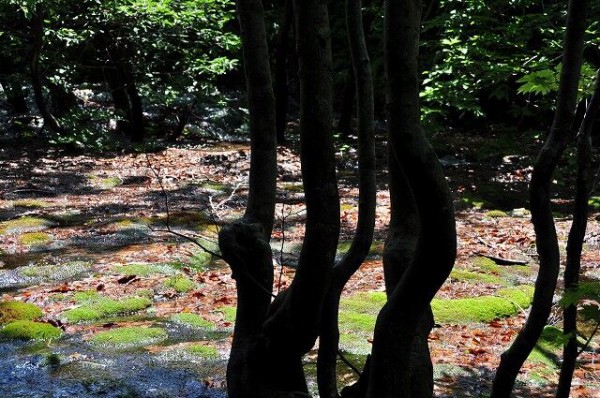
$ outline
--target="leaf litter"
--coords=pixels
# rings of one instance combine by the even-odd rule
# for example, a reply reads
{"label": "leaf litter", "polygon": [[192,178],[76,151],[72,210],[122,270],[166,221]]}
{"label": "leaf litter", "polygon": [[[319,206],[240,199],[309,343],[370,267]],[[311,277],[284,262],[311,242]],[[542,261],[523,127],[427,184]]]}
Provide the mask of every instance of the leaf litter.
{"label": "leaf litter", "polygon": [[[0,222],[25,216],[49,219],[54,222],[45,230],[53,239],[40,251],[46,262],[88,261],[92,264],[90,272],[81,277],[4,290],[2,300],[17,300],[35,304],[44,310],[44,319],[61,325],[67,334],[85,336],[117,326],[150,325],[150,321],[115,319],[104,323],[61,324],[61,314],[78,305],[74,297],[76,293],[93,291],[113,300],[143,294],[153,300],[151,317],[167,319],[178,313],[194,313],[221,328],[230,329],[232,325],[221,308],[236,306],[235,284],[226,266],[218,260],[198,270],[189,261],[200,249],[189,241],[165,231],[167,218],[180,213],[169,227],[215,249],[217,227],[243,213],[248,188],[249,146],[245,144],[225,144],[202,147],[180,147],[149,154],[122,154],[110,157],[75,156],[44,154],[33,157],[3,149],[0,158]],[[429,338],[434,365],[438,370],[435,387],[437,396],[480,396],[488,390],[501,353],[506,349],[525,321],[526,311],[521,311],[518,316],[494,320],[486,324],[436,325]],[[483,209],[465,208],[457,212],[458,252],[456,269],[489,274],[473,265],[472,260],[481,256],[526,261],[531,272],[511,272],[512,266],[490,272],[504,278],[521,278],[520,283],[533,284],[536,266],[535,237],[529,219],[520,212],[506,217],[488,217]],[[292,148],[280,148],[277,217],[273,238],[276,291],[290,285],[294,275],[294,268],[304,231],[305,212],[302,193],[297,186],[301,179],[299,158]],[[597,345],[595,350],[584,351],[575,374],[573,397],[593,397],[600,393]],[[190,278],[197,286],[192,291],[180,293],[165,286],[166,273],[151,273],[146,275],[120,274],[118,267],[134,263],[167,265]],[[349,282],[344,295],[384,290],[381,256],[375,255],[367,260]],[[483,281],[463,281],[450,278],[438,293],[438,298],[476,297],[493,294],[501,286]],[[355,187],[341,184],[342,241],[351,239],[357,219],[358,192]],[[0,235],[0,272],[6,272],[13,256],[28,255],[31,248],[20,243],[18,230]],[[535,396],[550,396],[556,384],[556,370],[539,373],[540,363],[526,362],[519,380],[541,373]],[[590,243],[583,255],[583,274],[599,269],[600,246],[595,243],[600,232],[596,219],[591,219],[587,236]],[[389,195],[386,190],[379,190],[375,240],[384,241],[389,218]],[[13,206],[15,201],[33,193],[45,205],[36,207]],[[463,190],[464,182],[457,169],[449,169],[450,182],[456,192]],[[501,181],[522,181],[530,171],[516,164],[512,176]],[[570,220],[559,219],[557,228],[561,241],[565,243]],[[214,229],[199,228],[204,221],[184,215],[204,213]],[[517,391],[529,395],[527,384],[519,384]],[[100,186],[99,179],[120,181]],[[38,263],[33,259],[26,265],[34,266]],[[160,345],[151,348],[161,352]]]}

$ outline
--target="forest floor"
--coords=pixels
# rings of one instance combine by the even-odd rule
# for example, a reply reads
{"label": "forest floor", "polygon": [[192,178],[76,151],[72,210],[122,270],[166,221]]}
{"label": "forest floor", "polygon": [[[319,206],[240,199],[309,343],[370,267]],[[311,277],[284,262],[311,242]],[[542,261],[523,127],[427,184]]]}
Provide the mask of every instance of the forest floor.
{"label": "forest floor", "polygon": [[[0,391],[6,396],[56,396],[53,389],[76,391],[79,396],[209,396],[207,390],[222,388],[236,301],[235,284],[226,265],[216,256],[206,255],[196,242],[218,255],[215,240],[219,227],[242,215],[247,193],[250,147],[245,143],[208,142],[201,145],[181,145],[146,153],[126,153],[103,156],[69,155],[57,150],[4,145],[0,150],[0,297],[2,302],[18,301],[36,304],[43,312],[42,320],[63,329],[63,338],[47,344],[0,342]],[[454,133],[432,137],[456,197],[458,241],[456,269],[436,297],[441,308],[452,300],[502,296],[501,290],[533,285],[536,273],[535,239],[527,208],[526,188],[539,142],[534,137],[522,138],[523,142],[491,136],[481,138]],[[506,349],[526,319],[527,305],[519,305],[511,316],[445,315],[430,335],[430,345],[436,373],[436,397],[482,397],[488,392],[501,353]],[[294,145],[279,148],[279,171],[277,217],[273,238],[277,290],[287,287],[293,278],[295,263],[303,235],[305,219],[300,164]],[[383,290],[381,254],[389,216],[389,203],[384,168],[380,168],[375,240],[370,257],[351,280],[344,293],[346,310],[353,307],[352,298],[369,296],[375,303]],[[560,351],[552,340],[523,366],[516,396],[552,397],[557,381]],[[347,250],[357,220],[356,155],[349,144],[338,152],[342,231],[339,254]],[[582,262],[582,277],[592,287],[585,303],[592,310],[600,299],[600,225],[594,212],[590,215]],[[142,343],[143,362],[128,349],[111,351],[111,347],[94,345],[97,335],[125,327],[154,328],[165,331],[165,338]],[[573,397],[600,397],[600,351],[597,337],[581,353],[573,384]],[[572,173],[558,170],[555,203],[558,232],[563,250],[570,224]],[[342,347],[359,366],[371,340],[363,325],[342,324],[342,332],[362,340],[342,338]],[[75,388],[69,381],[100,367],[102,372],[91,372],[110,381],[103,384],[88,380]],[[20,360],[30,365],[26,373],[14,372],[15,358],[11,350],[18,350]],[[153,364],[152,380],[137,388],[145,364]],[[561,327],[560,292],[549,324]],[[143,299],[140,308],[112,307],[131,298]],[[121,355],[139,368],[133,374],[126,363],[110,362],[110,358]],[[190,321],[177,316],[182,313],[199,315],[200,320]],[[174,385],[170,390],[157,388],[157,379]],[[594,323],[581,323],[584,334],[593,332]],[[166,375],[159,367],[175,367],[173,375]],[[48,365],[48,358],[58,357],[59,365]],[[310,374],[313,357],[308,355],[307,368]],[[39,395],[25,395],[39,387]],[[121,374],[107,371],[113,365]],[[211,348],[215,351],[194,349],[199,346]],[[351,380],[354,376],[348,372],[343,377]],[[91,310],[82,315],[78,308]]]}

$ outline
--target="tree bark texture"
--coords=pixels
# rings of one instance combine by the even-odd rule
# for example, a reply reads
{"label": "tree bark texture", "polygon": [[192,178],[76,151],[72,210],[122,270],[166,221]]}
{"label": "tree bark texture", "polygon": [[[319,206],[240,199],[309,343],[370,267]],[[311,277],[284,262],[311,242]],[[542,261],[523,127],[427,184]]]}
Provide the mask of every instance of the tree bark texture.
{"label": "tree bark texture", "polygon": [[[299,59],[301,90],[301,163],[307,211],[306,229],[305,236],[299,259],[299,265],[294,279],[286,296],[285,310],[291,313],[286,328],[290,334],[280,343],[288,348],[291,344],[299,352],[305,353],[312,347],[319,332],[322,302],[330,282],[339,233],[339,203],[332,132],[332,76],[330,38],[327,3],[321,0],[310,0],[294,2],[297,31],[297,50]],[[281,322],[273,322],[274,326]]]}
{"label": "tree bark texture", "polygon": [[359,198],[357,227],[349,251],[334,268],[332,283],[325,301],[317,364],[317,374],[320,397],[339,397],[336,373],[336,361],[339,344],[338,311],[342,291],[347,282],[360,266],[368,254],[372,242],[375,221],[376,199],[376,177],[374,123],[374,105],[371,69],[363,27],[360,0],[346,0],[346,20],[354,78],[358,112],[359,160]]}
{"label": "tree bark texture", "polygon": [[554,120],[547,141],[541,150],[535,163],[530,184],[530,205],[535,233],[537,250],[539,257],[539,272],[536,280],[534,297],[529,316],[523,328],[508,350],[503,353],[493,384],[491,398],[509,398],[520,368],[533,349],[543,330],[551,310],[553,297],[559,272],[560,256],[557,236],[551,208],[550,193],[553,172],[573,133],[572,125],[576,108],[577,90],[582,61],[583,39],[585,28],[586,0],[570,0],[562,60],[563,64],[561,72],[557,103]]}
{"label": "tree bark texture", "polygon": [[240,24],[250,117],[251,151],[251,169],[248,204],[243,219],[223,228],[219,235],[219,242],[223,256],[230,266],[237,286],[238,304],[231,352],[227,372],[228,393],[231,398],[269,397],[273,395],[270,379],[272,368],[278,366],[267,353],[267,340],[263,328],[271,304],[273,279],[272,253],[269,242],[274,220],[276,180],[276,155],[275,110],[264,21],[264,12],[261,0],[237,0],[236,8]]}
{"label": "tree bark texture", "polygon": [[[388,300],[377,318],[374,336],[367,397],[411,397],[411,351],[419,325],[427,311],[430,301],[448,276],[454,264],[456,253],[456,231],[452,198],[440,164],[432,148],[425,137],[420,121],[418,60],[418,50],[422,3],[418,0],[399,2],[387,0],[385,4],[384,45],[387,82],[388,132],[392,162],[396,162],[400,175],[404,175],[413,197],[418,217],[418,237],[410,264],[388,296]],[[392,207],[399,205],[395,198],[391,198]]]}
{"label": "tree bark texture", "polygon": [[600,106],[600,72],[597,77],[594,94],[588,106],[577,137],[577,171],[575,201],[573,219],[567,243],[567,256],[564,277],[565,297],[570,297],[564,308],[564,324],[563,333],[568,339],[563,351],[563,358],[556,398],[568,398],[570,391],[573,374],[578,354],[577,331],[577,302],[572,302],[578,291],[582,249],[587,225],[588,205],[590,189],[591,135],[595,119],[599,112]]}

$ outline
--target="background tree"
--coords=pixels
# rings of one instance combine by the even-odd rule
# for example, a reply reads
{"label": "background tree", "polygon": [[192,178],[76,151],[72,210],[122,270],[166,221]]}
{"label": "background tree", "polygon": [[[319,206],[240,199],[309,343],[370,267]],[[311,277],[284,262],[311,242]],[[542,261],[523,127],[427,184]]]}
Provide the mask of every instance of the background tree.
{"label": "background tree", "polygon": [[502,354],[501,361],[495,377],[492,392],[492,398],[509,397],[520,368],[533,349],[540,336],[549,316],[559,273],[560,259],[558,240],[551,208],[550,193],[554,170],[569,141],[573,138],[573,123],[577,100],[577,91],[582,62],[587,2],[582,0],[571,0],[569,4],[564,42],[561,77],[555,115],[551,130],[544,146],[541,150],[535,163],[530,184],[530,206],[536,238],[536,245],[540,265],[532,307],[526,323],[509,349]]}

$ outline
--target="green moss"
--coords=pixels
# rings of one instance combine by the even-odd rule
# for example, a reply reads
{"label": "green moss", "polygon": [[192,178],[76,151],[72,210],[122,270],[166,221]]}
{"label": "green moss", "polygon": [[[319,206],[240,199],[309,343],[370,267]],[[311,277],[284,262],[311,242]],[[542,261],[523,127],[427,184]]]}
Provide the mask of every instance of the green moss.
{"label": "green moss", "polygon": [[299,183],[286,183],[282,185],[282,190],[289,192],[300,193],[304,192],[303,184]]}
{"label": "green moss", "polygon": [[208,180],[201,183],[200,186],[201,187],[207,190],[225,192],[231,189],[228,185]]}
{"label": "green moss", "polygon": [[[369,256],[382,256],[384,249],[384,241],[374,240],[371,245],[369,252]],[[337,250],[339,254],[344,254],[348,252],[351,246],[352,241],[340,241]]]}
{"label": "green moss", "polygon": [[87,290],[85,291],[75,292],[73,296],[73,299],[78,303],[94,301],[100,299],[100,295],[97,291],[93,290]]}
{"label": "green moss", "polygon": [[496,218],[507,217],[508,215],[507,213],[501,210],[491,210],[485,213],[486,218],[487,217],[492,218]]}
{"label": "green moss", "polygon": [[13,202],[13,207],[34,208],[40,209],[43,208],[49,207],[52,205],[49,203],[41,200],[35,199],[20,199],[22,200],[17,200]]}
{"label": "green moss", "polygon": [[32,340],[46,340],[59,338],[63,333],[60,329],[49,324],[48,323],[36,322],[29,320],[18,320],[5,325],[0,331],[0,336],[11,339]]}
{"label": "green moss", "polygon": [[79,307],[68,310],[63,313],[63,317],[67,322],[74,323],[92,321],[111,316],[132,313],[146,308],[152,304],[152,300],[144,297],[130,297],[117,300],[100,297],[90,301]]}
{"label": "green moss", "polygon": [[54,224],[49,220],[42,218],[29,216],[25,216],[20,218],[7,221],[0,223],[0,235],[5,234],[14,233],[18,233],[33,232],[43,230],[49,228]]}
{"label": "green moss", "polygon": [[372,332],[375,324],[376,316],[371,314],[363,313],[356,313],[344,311],[340,311],[339,318],[340,329],[347,330],[362,332]]}
{"label": "green moss", "polygon": [[22,235],[18,238],[19,242],[24,245],[29,246],[42,246],[48,243],[52,240],[52,236],[46,233],[42,232],[30,232]]}
{"label": "green moss", "polygon": [[18,268],[17,272],[21,277],[29,278],[31,283],[39,283],[47,281],[62,280],[71,278],[87,270],[91,267],[91,263],[83,261],[74,261],[61,264],[35,265],[26,266]]}
{"label": "green moss", "polygon": [[135,275],[145,277],[156,274],[174,274],[175,270],[170,266],[165,264],[147,263],[133,263],[120,266],[116,266],[112,268],[112,271],[120,274],[129,275]]}
{"label": "green moss", "polygon": [[177,293],[185,293],[195,289],[197,286],[197,284],[184,275],[176,275],[169,278],[163,283],[165,287],[174,289]]}
{"label": "green moss", "polygon": [[160,328],[150,327],[122,327],[103,332],[97,333],[89,340],[93,345],[99,348],[116,349],[118,350],[138,348],[149,345],[159,343],[166,340],[168,336],[167,332]]}
{"label": "green moss", "polygon": [[196,314],[190,313],[180,313],[174,315],[170,318],[172,321],[177,323],[195,327],[200,328],[214,328],[214,324],[208,321]]}
{"label": "green moss", "polygon": [[123,182],[121,178],[117,177],[103,177],[92,175],[88,176],[91,185],[100,189],[111,189],[122,184]]}
{"label": "green moss", "polygon": [[340,307],[341,312],[346,312],[376,315],[387,300],[385,292],[361,292],[350,296],[341,298]]}
{"label": "green moss", "polygon": [[542,363],[552,368],[558,368],[558,359],[564,343],[566,342],[566,338],[561,330],[553,326],[546,326],[543,331],[541,336],[533,350],[527,359],[533,362]]}
{"label": "green moss", "polygon": [[488,322],[494,319],[516,315],[522,308],[528,308],[531,302],[533,295],[533,288],[526,286],[516,288],[499,289],[497,296],[484,296],[472,298],[446,299],[434,299],[431,304],[436,321],[442,323],[452,323],[461,324],[471,322]]}
{"label": "green moss", "polygon": [[497,264],[491,259],[486,257],[475,257],[471,259],[471,264],[475,267],[487,272],[496,274],[501,272],[501,267]]}
{"label": "green moss", "polygon": [[487,207],[485,201],[478,198],[466,197],[464,197],[460,199],[460,203],[462,206],[467,208],[482,209],[483,207]]}
{"label": "green moss", "polygon": [[18,320],[32,320],[40,317],[44,314],[41,309],[35,305],[30,303],[25,303],[17,301],[6,301],[0,303],[0,324],[4,324]]}
{"label": "green moss", "polygon": [[[180,260],[169,263],[170,266],[176,269],[181,269],[185,267],[190,268],[196,271],[201,271],[205,270],[207,266],[211,263],[212,259],[212,255],[202,250],[194,253],[192,255]],[[202,244],[205,248],[207,246],[202,243]],[[210,250],[215,249],[214,247]]]}
{"label": "green moss", "polygon": [[458,269],[454,269],[450,274],[450,278],[457,281],[470,282],[480,282],[497,285],[506,285],[506,281],[503,279],[495,275],[491,275],[483,273],[463,270]]}
{"label": "green moss", "polygon": [[195,344],[185,347],[185,351],[195,356],[207,359],[215,359],[219,357],[218,350],[214,347],[201,344]]}
{"label": "green moss", "polygon": [[588,205],[589,205],[591,209],[596,210],[600,209],[600,197],[598,196],[592,196],[588,201]]}
{"label": "green moss", "polygon": [[216,309],[217,312],[221,312],[223,315],[224,321],[232,323],[235,322],[237,310],[238,309],[234,306],[224,306]]}

